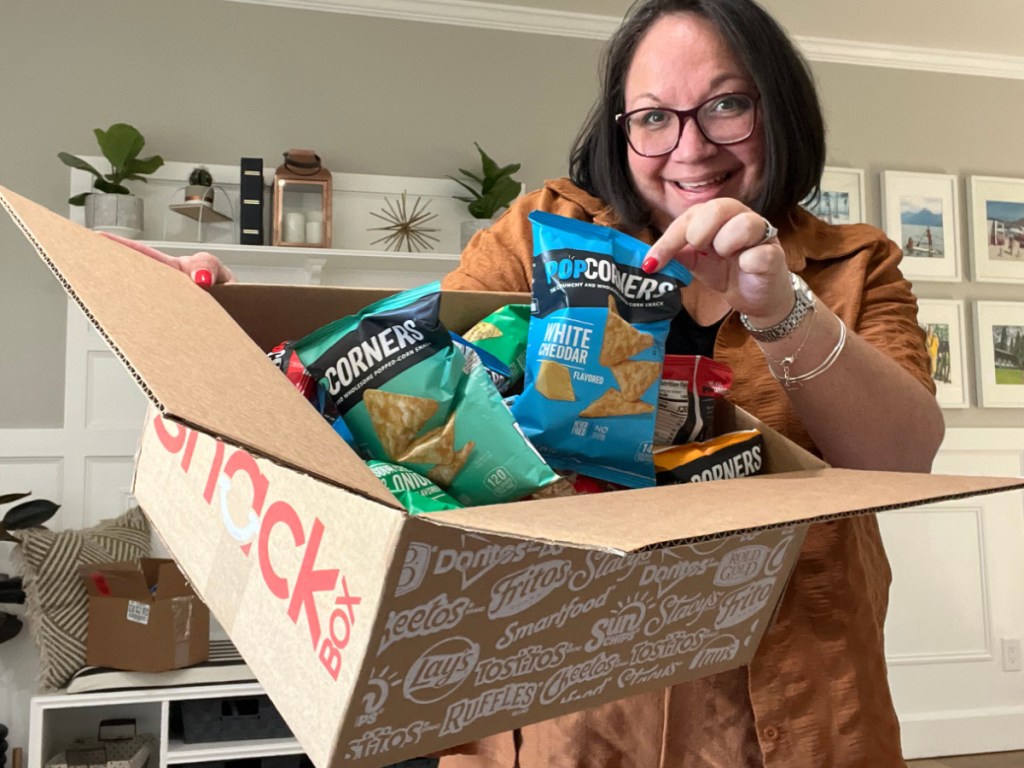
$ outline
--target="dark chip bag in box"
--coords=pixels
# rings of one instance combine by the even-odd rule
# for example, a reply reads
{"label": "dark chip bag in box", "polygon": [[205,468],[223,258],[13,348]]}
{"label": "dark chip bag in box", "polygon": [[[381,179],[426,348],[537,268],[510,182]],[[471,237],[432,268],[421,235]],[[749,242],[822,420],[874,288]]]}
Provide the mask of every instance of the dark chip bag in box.
{"label": "dark chip bag in box", "polygon": [[726,433],[702,442],[696,442],[657,450],[654,455],[658,484],[662,485],[736,478],[761,474],[763,467],[763,439],[759,430],[751,429]]}
{"label": "dark chip bag in box", "polygon": [[634,488],[656,484],[651,453],[665,341],[671,320],[681,308],[680,289],[691,280],[689,272],[675,260],[657,274],[646,274],[640,267],[650,246],[613,229],[535,210],[530,216],[534,228],[533,293],[524,390],[512,407],[521,427],[552,466]]}
{"label": "dark chip bag in box", "polygon": [[301,361],[327,391],[353,435],[358,448],[368,457],[402,465],[424,475],[464,504],[473,505],[517,500],[556,480],[557,476],[523,435],[483,366],[465,372],[465,359],[439,318],[440,289],[437,281],[384,298],[357,313],[324,326],[294,344]]}

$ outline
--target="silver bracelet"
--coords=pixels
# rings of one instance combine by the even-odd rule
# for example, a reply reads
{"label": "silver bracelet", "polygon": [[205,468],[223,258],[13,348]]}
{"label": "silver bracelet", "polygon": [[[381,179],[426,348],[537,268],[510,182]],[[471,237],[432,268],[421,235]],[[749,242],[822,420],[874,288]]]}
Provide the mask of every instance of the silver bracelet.
{"label": "silver bracelet", "polygon": [[829,369],[839,356],[845,346],[847,335],[847,327],[837,315],[840,331],[838,340],[835,346],[822,362],[815,368],[805,373],[794,376],[789,375],[789,365],[784,366],[782,376],[778,375],[773,368],[770,359],[768,365],[769,371],[774,378],[781,383],[786,390],[793,391],[802,388],[804,382],[817,377]]}
{"label": "silver bracelet", "polygon": [[[774,377],[780,380],[784,380],[791,378],[789,372],[811,335],[816,317],[816,301],[812,301],[809,308],[810,317],[805,322],[806,328],[802,339],[794,351],[780,359],[774,358],[761,343],[754,339],[766,359],[770,371]],[[781,379],[774,373],[774,367],[780,367],[783,371]]]}

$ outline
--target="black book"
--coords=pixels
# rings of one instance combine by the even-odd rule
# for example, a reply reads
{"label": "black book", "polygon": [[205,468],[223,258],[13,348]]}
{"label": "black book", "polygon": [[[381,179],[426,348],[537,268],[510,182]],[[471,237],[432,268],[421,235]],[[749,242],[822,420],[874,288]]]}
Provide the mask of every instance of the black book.
{"label": "black book", "polygon": [[263,159],[242,157],[240,163],[239,243],[244,244],[263,245],[265,241]]}

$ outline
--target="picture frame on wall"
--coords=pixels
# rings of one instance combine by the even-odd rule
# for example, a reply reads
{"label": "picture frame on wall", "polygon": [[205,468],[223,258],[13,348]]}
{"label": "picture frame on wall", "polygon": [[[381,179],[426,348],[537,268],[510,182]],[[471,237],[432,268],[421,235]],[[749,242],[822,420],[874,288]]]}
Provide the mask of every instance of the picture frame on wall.
{"label": "picture frame on wall", "polygon": [[936,386],[936,399],[942,408],[967,408],[970,404],[970,389],[964,329],[964,302],[956,300],[918,299],[918,323],[926,333],[926,348],[929,354],[932,376]]}
{"label": "picture frame on wall", "polygon": [[813,202],[809,199],[804,203],[804,207],[813,214],[827,223],[836,224],[861,223],[865,222],[864,213],[864,171],[860,169],[834,167],[826,166],[820,182],[820,193],[817,200]]}
{"label": "picture frame on wall", "polygon": [[979,301],[974,303],[977,356],[977,376],[980,405],[984,407],[1007,408],[1024,408],[1024,302]]}
{"label": "picture frame on wall", "polygon": [[889,237],[903,249],[904,256],[899,267],[909,280],[955,282],[961,280],[958,216],[958,184],[956,175],[935,174],[893,171],[883,171],[881,175],[882,211],[882,227]]}
{"label": "picture frame on wall", "polygon": [[981,176],[970,176],[968,184],[968,220],[973,279],[984,282],[1024,282],[1024,179]]}

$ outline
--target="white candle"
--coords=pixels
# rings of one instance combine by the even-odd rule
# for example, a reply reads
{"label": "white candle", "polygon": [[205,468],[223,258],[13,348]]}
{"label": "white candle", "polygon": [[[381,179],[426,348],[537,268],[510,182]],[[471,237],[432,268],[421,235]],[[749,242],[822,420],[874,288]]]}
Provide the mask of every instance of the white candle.
{"label": "white candle", "polygon": [[323,224],[319,221],[307,221],[305,224],[305,242],[312,244],[320,244],[323,239]]}
{"label": "white candle", "polygon": [[285,214],[284,223],[283,241],[291,243],[300,243],[305,242],[304,219],[304,215],[300,212],[290,212]]}

